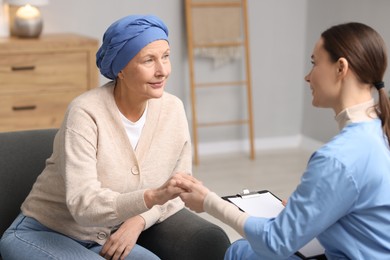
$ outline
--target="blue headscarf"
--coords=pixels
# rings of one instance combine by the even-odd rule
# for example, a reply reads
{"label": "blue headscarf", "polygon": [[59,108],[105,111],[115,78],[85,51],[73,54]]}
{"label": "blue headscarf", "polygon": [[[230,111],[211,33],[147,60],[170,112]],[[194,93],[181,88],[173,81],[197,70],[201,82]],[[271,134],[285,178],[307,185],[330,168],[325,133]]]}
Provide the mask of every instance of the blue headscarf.
{"label": "blue headscarf", "polygon": [[104,33],[102,46],[101,46],[96,55],[96,62],[97,66],[100,70],[101,74],[110,79],[115,80],[118,74],[139,51],[148,44],[157,40],[164,40],[168,41],[168,29],[166,26],[158,17],[150,15],[131,15],[120,19],[112,24]]}

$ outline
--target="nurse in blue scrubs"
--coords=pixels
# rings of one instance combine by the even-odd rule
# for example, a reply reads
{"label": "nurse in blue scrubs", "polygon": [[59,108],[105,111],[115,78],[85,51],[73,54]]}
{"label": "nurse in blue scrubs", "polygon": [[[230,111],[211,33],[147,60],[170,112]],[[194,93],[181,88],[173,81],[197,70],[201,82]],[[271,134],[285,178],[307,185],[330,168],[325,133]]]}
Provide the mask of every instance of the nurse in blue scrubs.
{"label": "nurse in blue scrubs", "polygon": [[[313,95],[312,106],[333,109],[340,132],[312,155],[300,183],[289,199],[284,210],[275,218],[269,219],[250,216],[240,211],[234,206],[209,190],[193,177],[184,175],[179,185],[189,191],[181,195],[187,206],[198,212],[206,212],[223,221],[234,228],[245,238],[232,244],[225,255],[225,259],[286,259],[294,257],[294,253],[316,236],[325,249],[326,259],[390,259],[390,152],[389,148],[390,128],[390,106],[383,79],[387,64],[386,46],[381,36],[372,28],[364,24],[353,22],[334,26],[324,31],[315,46],[311,56],[312,68],[305,78]],[[378,95],[378,100],[374,101],[374,95]]]}

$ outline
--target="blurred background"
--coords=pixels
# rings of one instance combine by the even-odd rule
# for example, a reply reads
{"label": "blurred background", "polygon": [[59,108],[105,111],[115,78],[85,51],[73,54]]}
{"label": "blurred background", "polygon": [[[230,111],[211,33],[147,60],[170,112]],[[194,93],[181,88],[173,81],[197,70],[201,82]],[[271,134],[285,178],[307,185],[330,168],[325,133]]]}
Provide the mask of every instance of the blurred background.
{"label": "blurred background", "polygon": [[[249,42],[251,57],[254,129],[257,150],[279,147],[293,147],[302,143],[325,142],[337,132],[333,111],[311,107],[311,93],[303,78],[311,68],[310,59],[313,47],[321,32],[330,26],[339,23],[353,21],[363,22],[375,28],[390,45],[390,31],[388,27],[390,20],[390,1],[384,0],[296,0],[292,1],[278,0],[248,0],[248,14]],[[189,75],[186,37],[185,4],[184,0],[118,0],[112,1],[96,0],[68,1],[52,1],[41,9],[44,22],[43,34],[68,32],[77,33],[95,38],[101,42],[103,33],[113,21],[130,14],[154,14],[166,21],[170,34],[172,71],[167,90],[181,98],[186,106],[188,119],[191,124]],[[200,154],[225,152],[221,145],[211,146],[213,151],[201,148],[203,144],[210,149],[210,143],[237,142],[247,139],[247,132],[240,127],[219,127],[200,132]],[[215,68],[205,62],[204,68],[223,77],[229,64],[223,67]],[[201,104],[203,111],[214,111],[219,104],[214,102]],[[236,89],[227,89],[224,94],[231,98],[237,98]],[[236,145],[237,149],[247,150],[247,146]],[[388,72],[384,82],[390,82]],[[100,85],[107,79],[100,77]],[[210,113],[204,116],[210,116],[214,116]]]}

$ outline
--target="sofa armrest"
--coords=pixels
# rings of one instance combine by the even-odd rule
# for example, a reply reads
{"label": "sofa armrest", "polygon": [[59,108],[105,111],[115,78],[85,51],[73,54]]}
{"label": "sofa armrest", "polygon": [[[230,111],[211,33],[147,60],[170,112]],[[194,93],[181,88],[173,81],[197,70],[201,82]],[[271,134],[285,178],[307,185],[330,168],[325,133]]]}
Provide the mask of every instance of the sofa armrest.
{"label": "sofa armrest", "polygon": [[195,260],[203,259],[214,260],[223,259],[226,251],[230,244],[230,240],[222,228],[185,209],[184,208],[161,223],[155,225],[141,233],[137,243],[153,252],[162,259],[167,260],[174,260],[178,259]]}
{"label": "sofa armrest", "polygon": [[46,129],[42,130],[34,130],[10,132],[0,132],[0,213],[0,237],[14,220],[20,212],[20,206],[28,194],[37,177],[44,169],[46,159],[51,155],[52,151],[54,137],[58,129]]}

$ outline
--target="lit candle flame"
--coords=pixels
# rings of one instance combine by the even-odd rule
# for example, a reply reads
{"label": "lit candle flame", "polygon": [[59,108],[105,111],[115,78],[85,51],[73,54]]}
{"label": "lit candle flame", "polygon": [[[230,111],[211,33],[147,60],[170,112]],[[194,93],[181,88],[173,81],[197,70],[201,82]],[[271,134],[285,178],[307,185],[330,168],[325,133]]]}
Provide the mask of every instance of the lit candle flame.
{"label": "lit candle flame", "polygon": [[37,8],[32,6],[28,4],[27,5],[20,7],[17,11],[15,15],[19,18],[27,20],[30,19],[32,19],[40,17],[40,13],[38,9]]}

